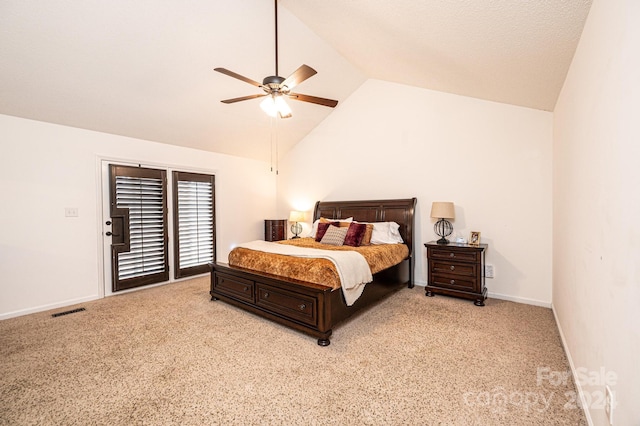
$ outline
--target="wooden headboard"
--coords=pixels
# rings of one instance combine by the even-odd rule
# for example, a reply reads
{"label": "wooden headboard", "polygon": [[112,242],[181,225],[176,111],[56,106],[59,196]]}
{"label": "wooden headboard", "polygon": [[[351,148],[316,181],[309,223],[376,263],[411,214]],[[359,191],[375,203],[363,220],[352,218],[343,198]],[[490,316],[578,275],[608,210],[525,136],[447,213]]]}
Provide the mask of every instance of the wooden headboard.
{"label": "wooden headboard", "polygon": [[410,257],[414,249],[414,215],[416,202],[416,198],[409,199],[379,200],[347,201],[318,201],[315,206],[314,215],[314,221],[322,217],[333,219],[345,219],[351,217],[356,221],[365,222],[395,222],[399,224],[399,231],[410,251]]}

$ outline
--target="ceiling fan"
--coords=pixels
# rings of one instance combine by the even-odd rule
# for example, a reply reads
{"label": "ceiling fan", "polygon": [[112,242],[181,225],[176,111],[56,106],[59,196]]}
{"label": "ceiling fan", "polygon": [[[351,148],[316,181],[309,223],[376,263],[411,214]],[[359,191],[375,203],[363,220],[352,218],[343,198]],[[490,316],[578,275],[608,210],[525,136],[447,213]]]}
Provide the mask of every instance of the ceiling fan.
{"label": "ceiling fan", "polygon": [[277,0],[274,0],[275,8],[275,75],[265,77],[261,83],[224,68],[216,68],[213,70],[248,83],[262,89],[266,93],[245,96],[241,97],[223,100],[221,102],[228,104],[257,98],[266,97],[261,104],[262,109],[274,118],[278,115],[282,118],[288,118],[292,116],[291,110],[284,100],[284,97],[300,101],[312,103],[333,108],[337,105],[338,101],[324,98],[291,92],[293,88],[317,73],[313,68],[303,64],[290,75],[286,78],[278,76],[278,25]]}

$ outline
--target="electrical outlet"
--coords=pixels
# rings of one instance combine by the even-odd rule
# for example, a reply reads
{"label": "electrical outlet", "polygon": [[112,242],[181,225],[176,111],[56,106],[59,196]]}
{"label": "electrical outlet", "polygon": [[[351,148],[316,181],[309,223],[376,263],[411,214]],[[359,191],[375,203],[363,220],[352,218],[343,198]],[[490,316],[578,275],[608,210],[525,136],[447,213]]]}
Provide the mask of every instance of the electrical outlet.
{"label": "electrical outlet", "polygon": [[609,424],[609,425],[613,425],[613,410],[615,406],[614,396],[608,384],[605,388],[605,412],[607,416]]}
{"label": "electrical outlet", "polygon": [[65,213],[65,217],[78,217],[78,208],[76,208],[68,207],[64,209]]}
{"label": "electrical outlet", "polygon": [[486,266],[485,264],[485,277],[488,278],[494,278],[494,266],[492,265],[487,264]]}

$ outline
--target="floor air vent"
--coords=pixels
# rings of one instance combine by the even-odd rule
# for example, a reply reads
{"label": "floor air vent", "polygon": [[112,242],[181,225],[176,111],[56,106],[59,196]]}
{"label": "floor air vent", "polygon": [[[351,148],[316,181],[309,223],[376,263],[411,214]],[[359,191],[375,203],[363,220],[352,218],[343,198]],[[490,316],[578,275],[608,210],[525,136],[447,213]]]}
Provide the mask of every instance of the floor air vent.
{"label": "floor air vent", "polygon": [[85,308],[79,308],[71,310],[52,314],[52,317],[57,317],[66,315],[78,312],[85,311]]}

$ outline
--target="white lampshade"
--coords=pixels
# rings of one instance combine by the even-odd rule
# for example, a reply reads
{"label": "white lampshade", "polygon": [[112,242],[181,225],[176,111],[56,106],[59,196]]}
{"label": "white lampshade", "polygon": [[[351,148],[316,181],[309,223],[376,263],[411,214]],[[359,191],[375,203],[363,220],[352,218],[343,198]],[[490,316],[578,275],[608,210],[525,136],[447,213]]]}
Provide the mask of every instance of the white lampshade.
{"label": "white lampshade", "polygon": [[432,202],[431,217],[433,218],[454,219],[455,217],[454,202]]}
{"label": "white lampshade", "polygon": [[275,99],[275,105],[279,113],[281,118],[288,118],[292,116],[292,112],[290,108],[282,96],[276,96]]}
{"label": "white lampshade", "polygon": [[305,213],[300,211],[292,211],[290,212],[289,221],[292,222],[304,222],[305,220]]}
{"label": "white lampshade", "polygon": [[279,113],[281,118],[287,118],[291,117],[292,113],[290,108],[281,95],[271,95],[266,97],[260,104],[261,108],[271,117],[276,117]]}
{"label": "white lampshade", "polygon": [[276,117],[277,111],[275,104],[275,102],[272,96],[267,96],[260,104],[260,106],[268,115],[272,117]]}

